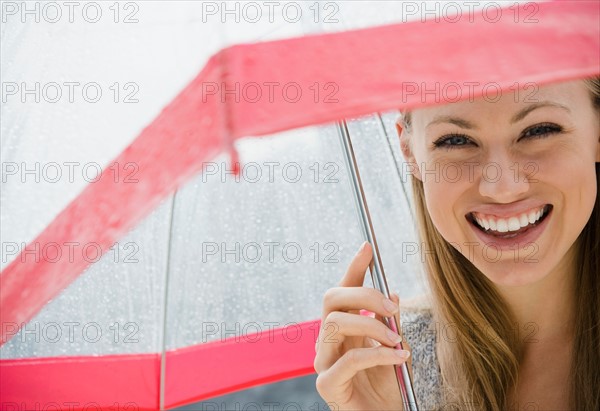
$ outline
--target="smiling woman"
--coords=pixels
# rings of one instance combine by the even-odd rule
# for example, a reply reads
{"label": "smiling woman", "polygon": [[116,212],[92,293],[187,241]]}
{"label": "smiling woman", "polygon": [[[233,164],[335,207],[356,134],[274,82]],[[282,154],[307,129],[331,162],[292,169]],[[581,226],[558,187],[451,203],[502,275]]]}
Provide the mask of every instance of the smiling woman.
{"label": "smiling woman", "polygon": [[[335,326],[337,341],[318,341],[315,362],[317,388],[322,397],[342,409],[403,409],[391,365],[407,362],[415,382],[417,402],[426,409],[493,410],[600,410],[600,290],[598,178],[600,157],[600,77],[545,85],[526,97],[518,89],[490,102],[484,97],[406,112],[397,124],[401,148],[411,174],[417,222],[430,295],[400,305],[397,295],[390,301],[378,291],[361,286],[372,257],[371,246],[363,246],[351,263],[339,287],[328,290],[323,301],[323,329]],[[400,337],[390,332],[380,320],[400,312],[404,314],[402,324],[410,356],[393,348]],[[356,315],[361,308],[376,313],[376,319]]]}
{"label": "smiling woman", "polygon": [[[451,341],[439,340],[437,348],[447,403],[461,404],[458,409],[472,409],[469,404],[480,404],[479,409],[502,410],[534,403],[538,409],[585,410],[600,409],[600,291],[598,179],[600,156],[600,77],[539,87],[532,101],[525,101],[513,92],[492,103],[483,99],[406,112],[398,125],[402,150],[413,171],[413,189],[420,235],[430,252],[425,257],[426,271],[432,294],[432,307],[435,319],[442,324],[452,324],[458,337]],[[460,179],[433,179],[428,171],[451,163],[463,171]]]}

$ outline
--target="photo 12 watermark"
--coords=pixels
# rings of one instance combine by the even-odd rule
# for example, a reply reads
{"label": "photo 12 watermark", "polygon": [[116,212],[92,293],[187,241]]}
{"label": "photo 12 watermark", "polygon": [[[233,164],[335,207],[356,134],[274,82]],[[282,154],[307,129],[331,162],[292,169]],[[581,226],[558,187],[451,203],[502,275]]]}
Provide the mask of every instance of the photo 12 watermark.
{"label": "photo 12 watermark", "polygon": [[398,86],[401,93],[400,101],[403,103],[413,102],[442,104],[463,101],[467,101],[472,102],[479,98],[484,101],[494,103],[499,101],[505,95],[512,95],[513,101],[517,103],[521,101],[528,103],[537,102],[536,96],[539,90],[539,85],[534,82],[515,82],[508,86],[495,82],[479,82],[475,81],[469,82],[423,82],[405,81]]}
{"label": "photo 12 watermark", "polygon": [[258,402],[254,401],[250,402],[219,402],[211,400],[200,403],[197,409],[199,411],[342,411],[337,404],[333,402],[321,403],[315,401],[307,406],[305,403],[268,401]]}
{"label": "photo 12 watermark", "polygon": [[219,103],[238,103],[242,102],[249,103],[297,103],[301,101],[306,101],[314,103],[339,103],[339,93],[340,89],[339,84],[333,81],[325,82],[314,82],[307,84],[294,81],[289,81],[284,83],[276,81],[257,82],[252,81],[248,82],[203,82],[201,86],[202,100],[205,104],[211,98],[216,98]]}
{"label": "photo 12 watermark", "polygon": [[239,23],[275,23],[273,24],[308,22],[328,24],[339,23],[340,9],[338,2],[328,1],[216,1],[203,1],[201,13],[203,23],[219,22],[224,23],[232,22]]}
{"label": "photo 12 watermark", "polygon": [[509,164],[504,165],[494,161],[485,162],[471,161],[436,161],[431,163],[421,162],[422,163],[404,162],[401,165],[402,183],[408,183],[408,175],[418,176],[422,182],[449,183],[462,183],[466,182],[471,183],[482,180],[489,183],[497,183],[504,178],[507,178],[515,183],[536,183],[539,181],[534,177],[539,171],[539,164],[533,161],[521,162],[513,161]]}
{"label": "photo 12 watermark", "polygon": [[[250,162],[243,163],[237,162],[233,164],[225,162],[202,162],[202,183],[214,182],[227,183],[225,182],[248,183],[276,183],[280,182],[293,184],[302,181],[317,183],[324,183],[328,184],[340,182],[338,174],[340,170],[340,165],[336,162],[315,162],[308,164],[301,163],[293,161],[289,162],[270,161],[258,162]],[[234,165],[240,172],[236,175],[234,172]]]}
{"label": "photo 12 watermark", "polygon": [[311,323],[305,324],[293,322],[266,321],[236,322],[224,322],[206,321],[201,323],[201,331],[202,335],[201,342],[205,343],[213,341],[243,343],[267,343],[271,344],[280,342],[296,344],[303,339],[309,338],[311,341],[316,342],[319,334],[319,327],[317,323]]}
{"label": "photo 12 watermark", "polygon": [[[494,263],[511,261],[516,263],[520,262],[527,263],[538,263],[537,253],[539,252],[539,245],[535,242],[520,242],[516,239],[513,245],[508,246],[502,246],[495,242],[485,243],[475,241],[459,243],[453,242],[448,243],[471,261],[482,258],[485,262]],[[431,249],[423,242],[407,241],[403,241],[400,246],[400,250],[402,262],[406,263],[413,259],[417,259],[422,263],[426,263],[428,256],[436,256],[435,250]],[[503,231],[497,231],[499,227],[494,227],[493,232],[501,236],[504,232],[506,236],[513,235],[507,231],[513,228],[508,226],[499,228]]]}
{"label": "photo 12 watermark", "polygon": [[95,162],[86,162],[84,163],[76,161],[58,162],[16,162],[8,161],[1,164],[1,179],[2,183],[12,183],[16,182],[25,183],[74,183],[82,180],[88,183],[95,183],[99,181],[103,175],[108,175],[109,180],[115,183],[138,183],[139,181],[136,175],[139,171],[139,165],[134,162],[121,163],[119,162],[113,162],[109,164],[103,169],[99,163]]}
{"label": "photo 12 watermark", "polygon": [[129,24],[139,23],[140,2],[128,1],[44,1],[1,1],[2,24],[17,21],[21,23],[49,23],[53,24],[70,23],[87,23],[94,24],[104,21]]}
{"label": "photo 12 watermark", "polygon": [[140,248],[138,243],[132,241],[120,243],[116,242],[109,248],[103,248],[98,242],[89,242],[85,243],[77,242],[54,242],[42,243],[35,241],[31,243],[5,241],[1,243],[2,257],[2,263],[5,264],[17,257],[19,263],[33,262],[38,263],[43,262],[54,263],[65,262],[72,263],[81,258],[88,263],[96,263],[103,257],[115,263],[139,263],[138,254]]}
{"label": "photo 12 watermark", "polygon": [[53,344],[94,344],[100,342],[109,342],[112,344],[132,344],[139,343],[139,335],[140,327],[138,323],[130,321],[122,322],[114,322],[103,324],[96,322],[64,321],[56,322],[45,322],[31,321],[27,323],[2,322],[2,334],[10,337],[19,335],[15,339],[21,344],[38,344],[42,343]]}
{"label": "photo 12 watermark", "polygon": [[122,403],[114,402],[109,405],[102,406],[97,402],[79,402],[75,401],[61,402],[54,401],[46,402],[35,402],[23,403],[7,401],[7,402],[2,401],[0,404],[0,411],[77,411],[81,410],[86,411],[139,411],[140,409],[137,403],[133,402],[128,402]]}
{"label": "photo 12 watermark", "polygon": [[405,23],[411,21],[418,21],[423,22],[430,21],[450,23],[456,23],[460,21],[466,21],[470,23],[481,21],[488,23],[511,22],[515,23],[534,24],[539,22],[539,5],[534,2],[522,3],[507,1],[496,2],[492,1],[438,1],[405,1],[399,2],[400,10],[400,22]]}
{"label": "photo 12 watermark", "polygon": [[[423,323],[416,321],[401,321],[401,333],[404,339],[418,335],[425,338],[429,341],[445,341],[451,343],[458,343],[463,338],[476,338],[482,334],[494,342],[499,343],[501,338],[490,323],[483,324],[464,321],[460,323],[453,322],[447,323],[436,321],[426,330],[422,329]],[[338,344],[342,342],[344,337],[340,332],[339,312],[333,312],[328,315],[318,331],[317,340],[323,344]],[[514,323],[510,328],[509,338],[513,340],[528,344],[534,344],[540,342],[537,337],[539,330],[539,325],[533,321],[524,323]],[[386,330],[386,340],[382,342],[394,345],[393,339],[398,335],[390,330]],[[432,354],[436,347],[431,344],[427,344],[421,347]],[[364,310],[361,315],[373,317],[374,313]]]}
{"label": "photo 12 watermark", "polygon": [[261,242],[252,241],[248,242],[202,242],[200,246],[202,261],[204,263],[215,261],[222,263],[271,263],[282,262],[295,264],[300,262],[327,263],[339,263],[338,255],[340,248],[338,243],[334,242],[315,242],[306,246],[294,241],[279,242],[277,241],[269,241]]}
{"label": "photo 12 watermark", "polygon": [[2,103],[10,102],[31,103],[77,103],[82,102],[94,104],[103,101],[110,101],[114,103],[139,103],[139,84],[133,81],[119,82],[118,81],[101,83],[94,81],[83,82],[79,81],[20,82],[8,81],[2,81]]}

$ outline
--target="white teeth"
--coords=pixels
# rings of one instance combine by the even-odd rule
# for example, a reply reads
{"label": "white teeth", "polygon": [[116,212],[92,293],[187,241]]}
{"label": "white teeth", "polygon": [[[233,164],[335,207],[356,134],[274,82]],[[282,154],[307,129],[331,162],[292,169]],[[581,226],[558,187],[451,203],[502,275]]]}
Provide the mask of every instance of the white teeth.
{"label": "white teeth", "polygon": [[484,219],[482,219],[482,222],[485,229],[489,229],[490,228],[490,224],[489,224],[488,220]]}
{"label": "white teeth", "polygon": [[508,221],[508,227],[509,231],[516,231],[520,229],[521,228],[519,219],[515,217],[511,217]]}
{"label": "white teeth", "polygon": [[500,232],[508,232],[508,225],[507,221],[503,219],[499,219],[497,222],[497,231]]}
{"label": "white teeth", "polygon": [[491,230],[504,233],[507,232],[517,231],[521,228],[533,224],[541,218],[544,213],[544,208],[542,208],[537,211],[533,211],[527,214],[524,214],[506,219],[501,218],[495,219],[491,217],[484,218],[479,216],[473,215],[479,225],[487,230]]}
{"label": "white teeth", "polygon": [[521,227],[524,227],[528,225],[529,223],[528,215],[524,214],[520,216],[519,222]]}

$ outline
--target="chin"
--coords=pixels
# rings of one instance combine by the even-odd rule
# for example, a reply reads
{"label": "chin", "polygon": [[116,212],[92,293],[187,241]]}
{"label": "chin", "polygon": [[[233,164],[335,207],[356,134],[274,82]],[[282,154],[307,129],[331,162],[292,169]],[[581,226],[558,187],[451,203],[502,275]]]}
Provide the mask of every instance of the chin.
{"label": "chin", "polygon": [[530,263],[516,263],[512,262],[510,263],[494,264],[486,263],[482,266],[477,266],[478,269],[495,285],[507,287],[515,287],[531,285],[541,280],[545,277],[544,270],[540,270],[540,268]]}

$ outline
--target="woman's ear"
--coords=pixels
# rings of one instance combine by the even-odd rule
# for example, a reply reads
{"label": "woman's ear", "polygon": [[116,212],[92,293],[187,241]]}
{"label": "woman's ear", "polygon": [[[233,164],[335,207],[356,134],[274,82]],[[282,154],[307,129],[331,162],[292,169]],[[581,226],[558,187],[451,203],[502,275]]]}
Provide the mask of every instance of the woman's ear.
{"label": "woman's ear", "polygon": [[410,142],[408,134],[403,128],[402,124],[398,121],[396,122],[396,126],[399,137],[400,143],[400,147],[406,163],[408,170],[406,170],[416,178],[422,181],[421,175],[411,147],[410,146]]}

